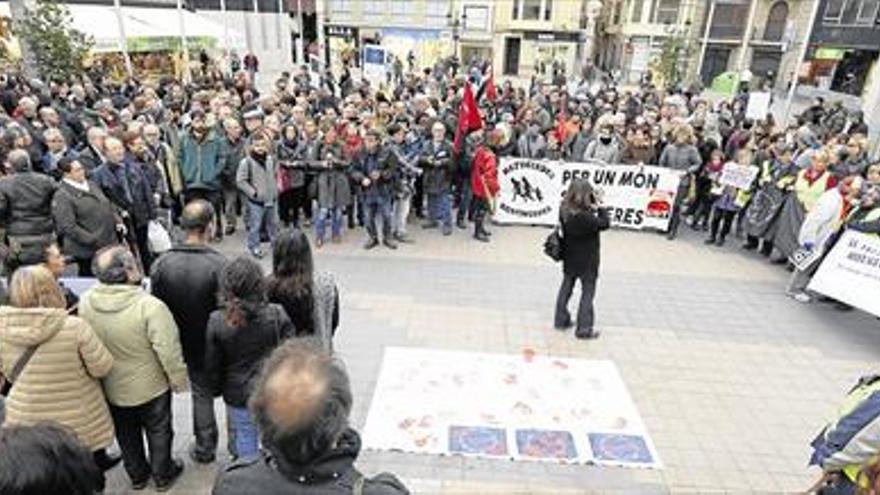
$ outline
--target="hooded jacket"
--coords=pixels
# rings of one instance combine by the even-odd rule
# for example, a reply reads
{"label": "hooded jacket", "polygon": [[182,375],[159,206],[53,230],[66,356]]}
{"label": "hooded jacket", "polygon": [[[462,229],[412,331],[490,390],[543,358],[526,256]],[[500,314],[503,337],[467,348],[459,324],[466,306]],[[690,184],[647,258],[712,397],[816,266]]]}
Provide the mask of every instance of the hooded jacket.
{"label": "hooded jacket", "polygon": [[0,308],[0,372],[7,376],[27,348],[36,345],[37,349],[23,369],[6,400],[7,424],[30,425],[45,421],[55,422],[69,429],[92,451],[107,447],[113,442],[114,433],[112,421],[98,380],[109,373],[114,363],[113,358],[88,324],[78,317],[68,316],[66,310],[53,308],[16,308],[5,306]]}
{"label": "hooded jacket", "polygon": [[187,376],[176,324],[167,306],[135,285],[111,285],[100,283],[83,295],[79,305],[79,315],[91,324],[96,333],[115,359],[113,368],[103,381],[104,389],[107,399],[111,404],[122,407],[130,407],[143,404],[166,392],[170,387],[174,392],[185,390]]}

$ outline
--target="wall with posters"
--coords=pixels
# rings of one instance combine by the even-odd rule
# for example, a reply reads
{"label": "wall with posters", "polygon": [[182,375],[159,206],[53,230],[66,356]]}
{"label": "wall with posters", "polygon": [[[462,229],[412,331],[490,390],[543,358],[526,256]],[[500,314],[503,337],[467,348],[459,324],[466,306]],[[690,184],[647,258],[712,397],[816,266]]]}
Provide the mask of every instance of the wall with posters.
{"label": "wall with posters", "polygon": [[808,289],[851,305],[880,317],[880,299],[876,298],[880,290],[880,237],[852,231],[846,231],[823,261],[809,285]]}
{"label": "wall with posters", "polygon": [[506,224],[553,225],[558,221],[559,204],[570,182],[577,177],[589,180],[601,195],[603,207],[608,209],[613,226],[637,229],[666,229],[682,172],[653,166],[623,165],[612,165],[601,163],[578,163],[512,158],[501,158],[499,166],[499,178],[500,190],[494,220]]}

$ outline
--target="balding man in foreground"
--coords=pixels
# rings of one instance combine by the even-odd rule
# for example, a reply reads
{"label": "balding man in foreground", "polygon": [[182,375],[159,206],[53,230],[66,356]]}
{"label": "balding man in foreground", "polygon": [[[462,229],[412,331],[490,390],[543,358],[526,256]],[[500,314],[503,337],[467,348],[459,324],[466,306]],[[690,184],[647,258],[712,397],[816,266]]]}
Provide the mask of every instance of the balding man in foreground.
{"label": "balding man in foreground", "polygon": [[[99,283],[84,294],[79,303],[79,315],[88,322],[114,358],[114,366],[108,375],[101,380],[109,404],[117,439],[122,453],[124,467],[131,481],[133,491],[145,488],[150,480],[154,481],[156,491],[163,492],[169,490],[183,471],[183,462],[172,458],[173,428],[171,401],[172,391],[180,392],[186,389],[187,376],[176,325],[172,314],[164,303],[144,291],[140,286],[142,276],[133,255],[124,247],[113,246],[98,252],[92,265]],[[144,448],[144,435],[148,443],[149,460]]]}
{"label": "balding man in foreground", "polygon": [[279,346],[266,361],[261,374],[254,384],[249,406],[260,431],[263,453],[261,457],[234,463],[218,476],[213,491],[213,495],[334,494],[398,495],[410,493],[394,475],[384,473],[368,480],[353,466],[361,447],[360,436],[349,426],[348,419],[353,401],[348,376],[341,364],[319,345],[309,339],[291,339]]}

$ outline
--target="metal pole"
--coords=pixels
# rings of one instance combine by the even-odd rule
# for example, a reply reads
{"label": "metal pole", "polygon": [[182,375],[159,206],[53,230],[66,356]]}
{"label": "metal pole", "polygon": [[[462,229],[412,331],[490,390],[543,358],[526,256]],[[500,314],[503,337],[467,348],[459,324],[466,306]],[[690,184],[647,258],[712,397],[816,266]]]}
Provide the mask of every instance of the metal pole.
{"label": "metal pole", "polygon": [[757,7],[757,0],[751,0],[749,14],[747,24],[744,31],[737,67],[740,79],[739,83],[742,83],[742,75],[745,69],[746,54],[752,34],[754,25]]}
{"label": "metal pole", "polygon": [[299,46],[297,52],[297,59],[300,65],[302,65],[306,63],[305,55],[306,51],[304,41],[304,19],[302,9],[302,0],[297,0],[298,21],[299,27]]}
{"label": "metal pole", "polygon": [[697,65],[697,76],[702,82],[702,70],[707,50],[710,33],[715,11],[717,0],[711,0],[705,29],[704,31],[702,44]]}
{"label": "metal pole", "polygon": [[220,10],[223,17],[223,40],[224,58],[226,62],[226,67],[230,67],[230,55],[229,42],[228,23],[226,5],[226,0],[220,0]]}
{"label": "metal pole", "polygon": [[809,18],[810,24],[801,49],[797,64],[792,73],[792,78],[784,109],[784,113],[782,122],[786,124],[790,116],[791,108],[798,84],[798,78],[800,70],[806,60],[809,47],[810,40],[813,34],[816,22],[820,4],[820,0],[814,0],[812,12]]}
{"label": "metal pole", "polygon": [[116,13],[119,32],[119,49],[122,54],[126,71],[129,78],[133,78],[133,70],[130,58],[127,49],[127,45],[124,24],[124,18],[121,7],[121,0],[114,0],[115,13]]}
{"label": "metal pole", "polygon": [[187,44],[185,30],[185,24],[182,0],[177,0],[177,9],[179,21],[179,30],[181,46],[182,62],[182,74],[183,80],[188,82],[190,80],[189,59],[188,47]]}

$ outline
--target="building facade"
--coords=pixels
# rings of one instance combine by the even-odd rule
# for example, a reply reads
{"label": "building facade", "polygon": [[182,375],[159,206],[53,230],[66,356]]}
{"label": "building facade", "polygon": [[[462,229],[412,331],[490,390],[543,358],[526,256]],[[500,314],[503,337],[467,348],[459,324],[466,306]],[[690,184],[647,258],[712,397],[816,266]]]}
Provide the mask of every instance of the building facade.
{"label": "building facade", "polygon": [[689,80],[693,78],[699,52],[700,24],[705,15],[709,0],[606,0],[597,28],[598,46],[595,63],[606,71],[618,73],[622,82],[632,84],[637,82],[650,68],[670,38],[680,38],[683,45],[678,63]]}
{"label": "building facade", "polygon": [[536,73],[547,75],[555,62],[565,68],[568,74],[576,73],[583,64],[587,34],[586,9],[588,2],[584,0],[497,0],[494,4],[494,17],[493,68],[496,74],[511,76],[529,76]]}

